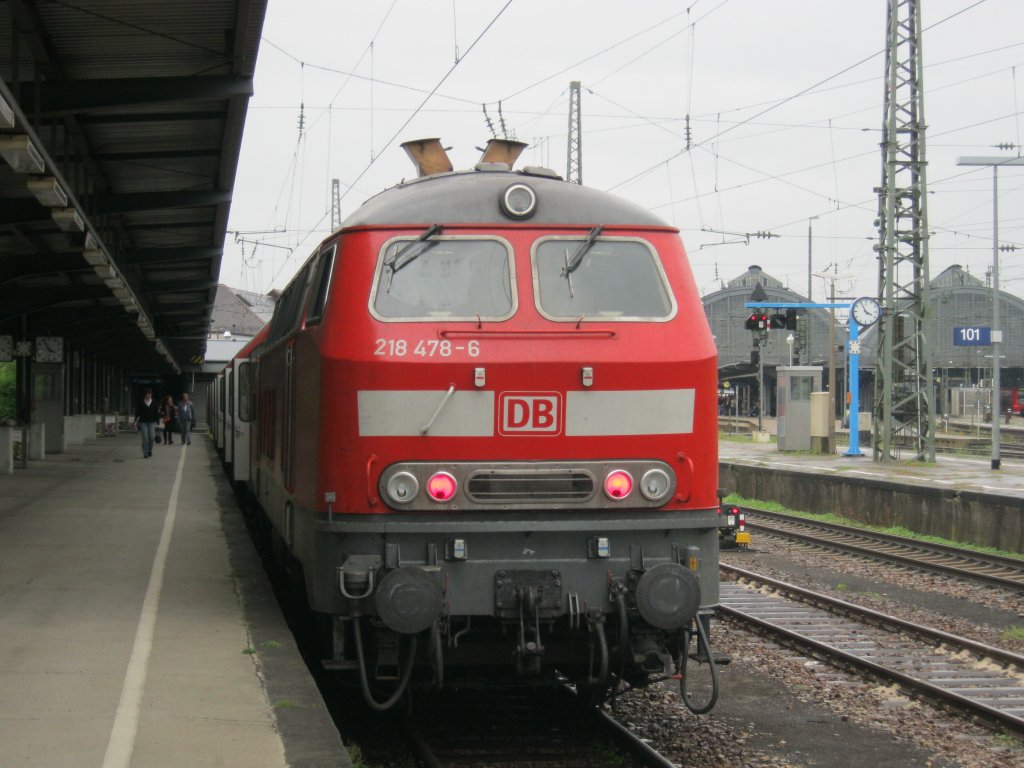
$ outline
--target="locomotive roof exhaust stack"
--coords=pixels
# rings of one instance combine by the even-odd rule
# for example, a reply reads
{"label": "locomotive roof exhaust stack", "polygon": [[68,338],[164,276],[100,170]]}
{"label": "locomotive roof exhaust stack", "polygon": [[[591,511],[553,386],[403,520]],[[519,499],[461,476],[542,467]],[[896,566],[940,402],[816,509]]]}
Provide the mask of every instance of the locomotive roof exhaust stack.
{"label": "locomotive roof exhaust stack", "polygon": [[487,144],[480,159],[480,164],[501,163],[506,164],[510,170],[528,145],[524,142],[506,139],[493,138],[488,140]]}
{"label": "locomotive roof exhaust stack", "polygon": [[401,145],[416,167],[419,177],[423,177],[453,171],[453,166],[439,138],[406,141]]}

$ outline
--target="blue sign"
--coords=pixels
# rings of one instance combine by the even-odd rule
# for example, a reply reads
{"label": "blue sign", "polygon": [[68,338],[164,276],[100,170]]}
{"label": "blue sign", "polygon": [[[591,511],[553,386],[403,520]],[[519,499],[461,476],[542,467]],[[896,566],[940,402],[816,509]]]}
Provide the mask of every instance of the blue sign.
{"label": "blue sign", "polygon": [[955,327],[953,341],[954,346],[991,346],[991,330],[989,327],[977,326],[969,327]]}

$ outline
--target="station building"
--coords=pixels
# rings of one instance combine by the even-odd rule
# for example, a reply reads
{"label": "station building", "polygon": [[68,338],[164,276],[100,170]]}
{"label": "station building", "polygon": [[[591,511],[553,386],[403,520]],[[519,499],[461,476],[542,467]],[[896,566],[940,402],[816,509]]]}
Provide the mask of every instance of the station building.
{"label": "station building", "polygon": [[[757,352],[764,364],[765,413],[774,415],[776,369],[790,363],[823,366],[822,390],[828,386],[830,310],[800,309],[797,330],[771,330],[765,346],[755,349],[752,332],[745,328],[745,321],[753,310],[744,307],[747,302],[811,303],[807,297],[789,288],[755,264],[742,274],[724,284],[721,289],[703,297],[704,309],[719,350],[719,388],[729,394],[730,414],[736,406],[741,415],[757,413]],[[954,264],[931,280],[929,326],[938,414],[956,412],[959,390],[983,389],[992,377],[992,348],[954,345],[955,328],[992,325],[992,285]],[[1001,381],[1004,392],[1024,390],[1024,299],[1000,290],[1000,325],[1003,331]],[[877,325],[861,333],[861,409],[869,411],[877,361]],[[836,352],[837,412],[842,408],[848,388],[846,351],[848,334],[846,311],[837,311],[835,333]],[[793,344],[786,343],[792,334]]]}

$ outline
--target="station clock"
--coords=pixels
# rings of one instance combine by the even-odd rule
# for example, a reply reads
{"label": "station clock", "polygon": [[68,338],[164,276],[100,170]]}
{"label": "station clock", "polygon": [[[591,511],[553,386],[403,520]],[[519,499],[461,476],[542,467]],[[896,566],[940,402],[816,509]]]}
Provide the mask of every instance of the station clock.
{"label": "station clock", "polygon": [[851,307],[851,313],[855,321],[862,327],[868,327],[877,321],[881,315],[881,307],[878,301],[871,297],[862,297],[855,300]]}
{"label": "station clock", "polygon": [[54,336],[41,336],[36,338],[35,351],[35,361],[39,363],[59,363],[63,361],[63,341],[62,337]]}

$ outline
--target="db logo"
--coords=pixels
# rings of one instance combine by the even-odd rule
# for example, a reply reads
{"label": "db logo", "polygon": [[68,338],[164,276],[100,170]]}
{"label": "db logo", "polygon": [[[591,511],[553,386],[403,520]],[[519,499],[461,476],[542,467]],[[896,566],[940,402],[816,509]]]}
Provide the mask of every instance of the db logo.
{"label": "db logo", "polygon": [[500,400],[500,434],[535,433],[558,434],[561,428],[560,413],[561,396],[557,393],[512,393],[502,393]]}

